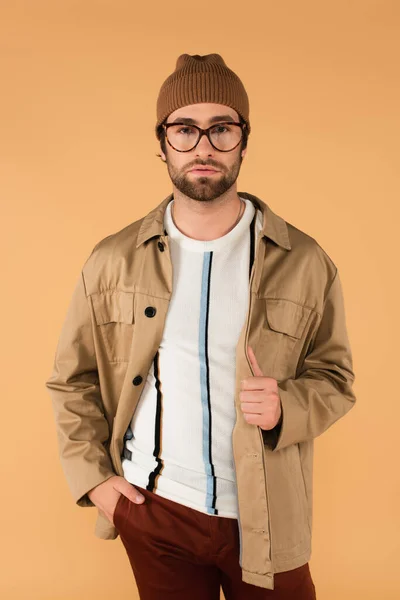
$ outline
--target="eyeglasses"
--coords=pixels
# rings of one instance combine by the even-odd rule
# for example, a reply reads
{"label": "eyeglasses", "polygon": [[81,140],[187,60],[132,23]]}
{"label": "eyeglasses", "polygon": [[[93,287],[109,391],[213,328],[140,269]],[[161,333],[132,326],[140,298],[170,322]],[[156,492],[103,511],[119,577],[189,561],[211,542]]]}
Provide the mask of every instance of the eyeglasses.
{"label": "eyeglasses", "polygon": [[247,123],[233,122],[222,122],[205,129],[203,129],[195,125],[188,125],[184,123],[169,123],[163,124],[167,140],[170,146],[177,151],[182,152],[187,152],[195,148],[203,135],[206,135],[211,145],[217,150],[223,152],[229,152],[236,148],[239,144],[243,136],[243,131]]}

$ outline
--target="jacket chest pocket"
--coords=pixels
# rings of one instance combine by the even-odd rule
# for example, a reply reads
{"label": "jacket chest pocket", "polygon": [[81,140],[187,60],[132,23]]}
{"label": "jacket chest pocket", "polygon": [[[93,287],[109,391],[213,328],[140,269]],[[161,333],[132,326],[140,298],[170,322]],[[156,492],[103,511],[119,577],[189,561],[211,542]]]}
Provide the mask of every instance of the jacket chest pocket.
{"label": "jacket chest pocket", "polygon": [[261,331],[257,348],[257,357],[260,361],[260,367],[265,370],[264,374],[280,381],[295,376],[297,363],[301,353],[306,333],[306,329],[312,309],[287,299],[277,298],[264,298],[265,321]]}
{"label": "jacket chest pocket", "polygon": [[103,346],[109,362],[127,362],[129,358],[132,341],[134,326],[134,293],[120,290],[108,290],[91,296],[96,325],[99,332],[99,339]]}

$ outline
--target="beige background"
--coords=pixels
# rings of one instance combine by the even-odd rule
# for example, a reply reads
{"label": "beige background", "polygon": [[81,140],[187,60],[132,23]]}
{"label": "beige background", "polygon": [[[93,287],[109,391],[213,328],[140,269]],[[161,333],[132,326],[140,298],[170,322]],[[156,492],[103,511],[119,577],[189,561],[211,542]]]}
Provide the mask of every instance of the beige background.
{"label": "beige background", "polygon": [[390,0],[221,2],[157,2],[69,0],[5,1],[0,2],[1,83],[0,123],[2,331],[1,540],[0,596],[6,600],[136,599],[138,593],[121,541],[101,541],[94,536],[95,510],[83,510],[74,504],[59,464],[51,402],[44,383],[49,376],[60,328],[80,269],[96,242],[144,215],[172,191],[167,170],[156,155],[159,149],[154,133],[155,103],[159,87],[174,68],[178,55],[218,52],[242,79],[249,95],[252,130],[237,189],[262,197],[275,212],[316,238],[338,266],[343,283],[349,334],[353,350],[358,404],[349,414],[316,440],[313,553],[310,566],[320,600],[393,600],[400,596],[399,443],[399,193],[399,87],[400,3]]}

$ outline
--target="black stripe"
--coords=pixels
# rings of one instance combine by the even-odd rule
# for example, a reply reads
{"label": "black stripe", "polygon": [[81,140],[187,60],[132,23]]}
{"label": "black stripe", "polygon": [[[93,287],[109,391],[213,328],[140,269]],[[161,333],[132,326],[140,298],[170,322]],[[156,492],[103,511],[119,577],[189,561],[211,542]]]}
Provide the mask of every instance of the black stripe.
{"label": "black stripe", "polygon": [[250,251],[249,272],[249,280],[251,276],[251,272],[254,260],[255,250],[255,230],[257,213],[257,209],[256,208],[254,216],[250,225]]}
{"label": "black stripe", "polygon": [[205,350],[206,372],[207,394],[209,417],[209,458],[210,468],[213,479],[213,491],[212,508],[214,508],[214,514],[218,515],[218,509],[215,508],[216,502],[216,489],[217,479],[216,481],[214,466],[212,460],[212,422],[210,384],[210,374],[208,354],[208,333],[209,321],[210,301],[211,279],[212,262],[213,258],[213,252],[210,252],[209,273],[208,271],[207,292],[206,314],[205,325]]}
{"label": "black stripe", "polygon": [[150,491],[154,491],[156,478],[160,473],[163,467],[163,461],[159,458],[160,454],[161,443],[162,399],[162,394],[160,389],[159,370],[158,366],[159,364],[159,352],[157,351],[153,361],[154,367],[155,386],[157,391],[157,398],[155,422],[155,430],[154,449],[153,454],[156,460],[157,464],[156,468],[149,474],[148,485],[147,483],[146,489]]}

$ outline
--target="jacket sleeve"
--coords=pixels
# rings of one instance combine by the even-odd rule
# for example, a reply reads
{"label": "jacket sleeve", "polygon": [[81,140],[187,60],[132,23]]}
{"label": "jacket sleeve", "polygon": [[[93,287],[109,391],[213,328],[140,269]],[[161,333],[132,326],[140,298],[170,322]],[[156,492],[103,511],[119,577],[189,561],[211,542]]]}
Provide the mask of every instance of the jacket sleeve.
{"label": "jacket sleeve", "polygon": [[325,299],[321,318],[309,350],[304,360],[298,378],[279,381],[278,386],[282,412],[280,421],[273,430],[262,430],[263,441],[274,451],[278,451],[286,446],[315,438],[321,434],[352,408],[356,400],[352,387],[355,378],[353,370],[352,357],[346,326],[344,303],[341,282],[337,269]]}
{"label": "jacket sleeve", "polygon": [[59,451],[62,466],[70,489],[77,504],[83,507],[94,505],[86,494],[94,487],[115,474],[110,457],[105,445],[109,438],[110,432],[103,410],[92,331],[92,323],[85,288],[83,271],[75,286],[59,338],[51,375],[45,384],[50,393],[55,417]]}

